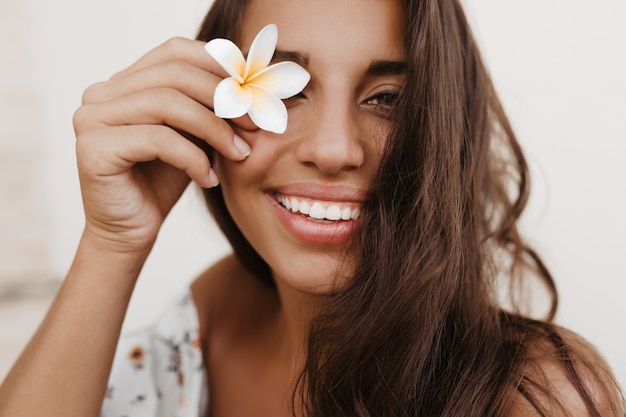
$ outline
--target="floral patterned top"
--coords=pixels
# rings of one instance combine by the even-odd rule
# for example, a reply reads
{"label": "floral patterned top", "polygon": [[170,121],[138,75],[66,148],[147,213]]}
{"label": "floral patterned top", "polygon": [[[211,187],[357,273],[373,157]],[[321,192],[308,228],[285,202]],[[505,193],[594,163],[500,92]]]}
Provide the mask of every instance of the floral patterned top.
{"label": "floral patterned top", "polygon": [[207,415],[208,399],[207,380],[203,362],[198,320],[196,308],[188,291],[174,303],[167,308],[156,324],[144,330],[122,336],[118,344],[106,394],[101,411],[101,417],[199,417]]}

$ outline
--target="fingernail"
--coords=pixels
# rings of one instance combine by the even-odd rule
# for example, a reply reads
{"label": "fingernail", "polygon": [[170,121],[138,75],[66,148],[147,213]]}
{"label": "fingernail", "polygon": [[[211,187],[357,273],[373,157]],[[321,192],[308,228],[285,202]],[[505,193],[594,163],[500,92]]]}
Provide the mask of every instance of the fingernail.
{"label": "fingernail", "polygon": [[212,188],[218,185],[219,184],[219,180],[216,174],[213,169],[210,169],[209,178],[209,180],[211,187]]}
{"label": "fingernail", "polygon": [[249,145],[241,138],[237,135],[235,135],[234,138],[234,145],[237,150],[245,157],[249,156],[251,152],[251,149]]}

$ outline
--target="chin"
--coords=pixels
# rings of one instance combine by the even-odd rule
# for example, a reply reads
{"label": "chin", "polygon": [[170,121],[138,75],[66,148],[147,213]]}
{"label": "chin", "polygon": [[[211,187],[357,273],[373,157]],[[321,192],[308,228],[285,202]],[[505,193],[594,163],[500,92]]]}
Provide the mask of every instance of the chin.
{"label": "chin", "polygon": [[319,261],[312,264],[306,263],[300,263],[296,266],[292,265],[286,266],[282,268],[272,269],[274,279],[290,287],[299,292],[319,296],[331,295],[347,287],[351,281],[354,271],[354,262],[346,260],[342,262],[332,258],[331,262],[327,262]]}

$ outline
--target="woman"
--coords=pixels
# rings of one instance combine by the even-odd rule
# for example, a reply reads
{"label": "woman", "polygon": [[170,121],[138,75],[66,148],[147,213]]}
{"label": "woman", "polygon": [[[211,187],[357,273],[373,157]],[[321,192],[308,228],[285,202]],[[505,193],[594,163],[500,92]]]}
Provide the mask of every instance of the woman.
{"label": "woman", "polygon": [[[0,415],[99,415],[104,396],[103,415],[289,415],[430,416],[625,415],[620,391],[600,356],[580,338],[550,323],[556,308],[556,294],[551,277],[538,256],[520,238],[516,224],[528,196],[525,161],[491,85],[457,1],[367,1],[217,0],[202,26],[198,41],[175,39],[157,48],[111,79],[88,88],[74,120],[86,225],[72,268],[47,317],[0,390]],[[190,296],[147,335],[132,336],[120,345],[111,383],[107,385],[122,320],[136,279],[164,219],[190,179],[205,188],[210,207],[236,252],[210,268],[193,283]],[[267,24],[276,24],[279,34],[277,59],[296,60],[312,77],[302,93],[286,101],[290,121],[283,135],[258,129],[247,116],[226,122],[213,113],[216,87],[228,74],[204,51],[205,42],[218,37],[234,40],[244,51]],[[514,286],[534,275],[546,284],[554,302],[546,321],[534,321],[517,311],[505,312],[494,295],[503,278]],[[119,401],[129,380],[133,389],[151,387],[149,395],[131,393],[130,401]],[[349,213],[346,219],[329,220],[331,205]],[[301,208],[316,204],[326,211],[319,219]]]}

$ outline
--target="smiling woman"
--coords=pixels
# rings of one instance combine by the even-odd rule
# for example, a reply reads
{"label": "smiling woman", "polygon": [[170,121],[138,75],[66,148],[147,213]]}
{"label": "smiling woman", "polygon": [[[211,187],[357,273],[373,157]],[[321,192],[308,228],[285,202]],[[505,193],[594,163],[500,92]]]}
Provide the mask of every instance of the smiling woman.
{"label": "smiling woman", "polygon": [[[588,342],[552,322],[558,302],[554,281],[540,257],[518,233],[518,220],[528,199],[527,163],[491,83],[458,1],[215,0],[195,40],[175,38],[159,46],[110,79],[89,87],[74,118],[79,170],[86,222],[75,260],[48,316],[0,390],[0,416],[16,415],[159,416],[477,416],[623,416],[625,411],[621,393],[604,361]],[[118,338],[133,288],[164,220],[190,180],[202,186],[210,209],[234,251],[201,274],[153,328]],[[517,303],[506,307],[498,300],[498,289],[536,280],[545,285],[552,305],[546,319],[531,318]],[[265,108],[256,101],[260,97],[275,104]]]}

